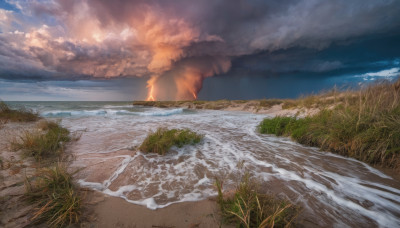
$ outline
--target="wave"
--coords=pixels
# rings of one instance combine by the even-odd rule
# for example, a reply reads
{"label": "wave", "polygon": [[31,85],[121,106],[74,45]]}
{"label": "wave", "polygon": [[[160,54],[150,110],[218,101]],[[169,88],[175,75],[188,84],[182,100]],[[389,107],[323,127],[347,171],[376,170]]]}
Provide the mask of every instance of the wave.
{"label": "wave", "polygon": [[163,110],[153,111],[137,113],[137,115],[144,116],[169,116],[171,115],[183,113],[183,109],[181,108],[179,108],[177,109]]}
{"label": "wave", "polygon": [[178,108],[180,109],[171,109],[165,110],[161,109],[153,110],[142,112],[134,112],[126,110],[114,110],[110,109],[90,110],[57,110],[42,112],[41,116],[46,117],[74,117],[97,116],[113,116],[124,115],[147,116],[168,116],[183,113],[183,108]]}
{"label": "wave", "polygon": [[108,111],[104,110],[83,110],[79,111],[75,110],[65,110],[61,111],[57,110],[52,111],[42,112],[41,115],[45,117],[62,117],[81,116],[99,116],[106,115]]}
{"label": "wave", "polygon": [[102,107],[108,109],[111,108],[131,108],[134,106],[131,104],[127,105],[105,105]]}

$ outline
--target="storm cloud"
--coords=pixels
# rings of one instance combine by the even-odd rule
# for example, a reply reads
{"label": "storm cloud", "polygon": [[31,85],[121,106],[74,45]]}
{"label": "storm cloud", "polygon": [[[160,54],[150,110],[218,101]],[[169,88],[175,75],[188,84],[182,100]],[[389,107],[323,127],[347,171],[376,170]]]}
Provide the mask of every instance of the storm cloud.
{"label": "storm cloud", "polygon": [[14,1],[6,1],[13,8],[0,10],[0,78],[11,80],[67,80],[112,78],[121,77],[139,77],[148,78],[148,98],[163,99],[194,99],[202,88],[204,80],[215,75],[225,75],[233,69],[243,67],[247,70],[282,73],[296,71],[325,72],[336,71],[347,67],[345,61],[339,58],[315,58],[315,54],[328,50],[334,46],[348,46],[358,42],[363,37],[384,37],[400,28],[400,0],[361,0],[347,1],[341,0],[323,1],[309,0],[297,1],[287,0],[279,1],[209,0],[199,1],[177,0],[173,1],[139,0],[132,1],[78,0]]}

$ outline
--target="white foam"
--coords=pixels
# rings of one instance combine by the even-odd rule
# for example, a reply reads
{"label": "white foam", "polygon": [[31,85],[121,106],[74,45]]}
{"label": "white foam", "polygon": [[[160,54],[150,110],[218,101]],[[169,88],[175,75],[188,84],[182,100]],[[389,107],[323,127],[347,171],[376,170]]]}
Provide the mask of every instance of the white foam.
{"label": "white foam", "polygon": [[40,114],[44,117],[79,117],[102,116],[112,116],[125,115],[148,116],[168,116],[183,113],[183,108],[173,109],[163,109],[153,108],[146,111],[141,112],[124,110],[125,109],[108,109],[86,110],[59,110],[45,111]]}
{"label": "white foam", "polygon": [[41,115],[45,117],[62,117],[81,116],[103,116],[107,114],[107,110],[103,110],[101,109],[99,110],[58,110],[42,112]]}
{"label": "white foam", "polygon": [[179,114],[183,112],[183,109],[181,108],[177,108],[179,109],[170,109],[168,110],[162,109],[154,111],[142,112],[138,112],[137,115],[144,116],[168,116],[176,114]]}

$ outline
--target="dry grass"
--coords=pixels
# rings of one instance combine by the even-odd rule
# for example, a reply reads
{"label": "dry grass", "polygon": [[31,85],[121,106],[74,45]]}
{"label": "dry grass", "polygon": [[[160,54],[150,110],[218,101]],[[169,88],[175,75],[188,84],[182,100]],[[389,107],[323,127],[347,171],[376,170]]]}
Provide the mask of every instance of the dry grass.
{"label": "dry grass", "polygon": [[[400,80],[393,83],[380,82],[358,91],[349,91],[337,94],[331,99],[324,99],[321,103],[327,104],[329,100],[331,108],[324,108],[316,115],[302,119],[290,117],[276,117],[272,119],[265,119],[260,125],[260,132],[264,133],[290,136],[299,142],[308,145],[317,146],[323,149],[361,160],[371,164],[377,164],[388,167],[396,168],[400,168]],[[310,98],[311,101],[316,98]],[[312,101],[318,104],[318,101]]]}
{"label": "dry grass", "polygon": [[39,119],[40,119],[39,114],[34,112],[31,110],[27,110],[23,108],[22,108],[18,110],[11,109],[6,103],[0,100],[0,119],[1,123],[0,124],[8,121],[17,122],[28,122],[35,121]]}
{"label": "dry grass", "polygon": [[152,107],[166,108],[171,107],[178,107],[184,103],[186,101],[135,101],[134,100],[133,105],[138,105]]}
{"label": "dry grass", "polygon": [[299,212],[299,208],[286,200],[279,199],[271,195],[260,193],[258,184],[255,180],[250,178],[249,174],[245,174],[242,178],[241,182],[238,185],[233,196],[229,197],[224,196],[222,188],[223,188],[221,181],[217,180],[216,185],[218,192],[218,202],[225,222],[227,223],[236,224],[237,227],[246,227],[244,228],[257,227],[261,228],[270,227],[291,227],[294,220],[297,216]]}
{"label": "dry grass", "polygon": [[192,145],[200,142],[204,135],[200,135],[187,129],[173,129],[169,130],[165,128],[158,128],[156,131],[148,135],[139,148],[140,151],[146,152],[157,153],[163,155],[173,146],[181,147],[188,144]]}
{"label": "dry grass", "polygon": [[27,191],[26,195],[29,201],[36,205],[37,205],[32,216],[32,223],[39,224],[45,223],[51,227],[65,227],[74,223],[78,223],[81,212],[81,199],[78,194],[76,187],[72,180],[72,174],[68,173],[66,167],[61,163],[57,163],[51,167],[42,169],[37,173],[33,182],[26,180],[25,184]]}
{"label": "dry grass", "polygon": [[63,153],[65,144],[71,140],[68,129],[62,127],[59,123],[50,121],[43,121],[38,124],[43,131],[26,131],[21,135],[13,141],[11,143],[11,148],[15,151],[22,150],[25,155],[34,157],[38,161],[44,158],[52,158],[60,156]]}
{"label": "dry grass", "polygon": [[259,107],[261,107],[265,109],[271,108],[272,106],[281,104],[285,101],[284,100],[278,99],[264,99],[259,101]]}
{"label": "dry grass", "polygon": [[204,109],[217,110],[219,110],[227,108],[231,105],[231,101],[227,100],[219,100],[215,101],[209,101],[204,104]]}

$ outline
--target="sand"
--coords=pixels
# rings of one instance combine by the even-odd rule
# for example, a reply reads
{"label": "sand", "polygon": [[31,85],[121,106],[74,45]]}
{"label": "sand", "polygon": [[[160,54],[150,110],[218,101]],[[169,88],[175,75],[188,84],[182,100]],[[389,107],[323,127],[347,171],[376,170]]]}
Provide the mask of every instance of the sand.
{"label": "sand", "polygon": [[23,158],[21,152],[15,152],[10,150],[10,140],[24,131],[34,128],[35,123],[8,123],[0,127],[0,206],[0,227],[9,228],[7,227],[13,228],[24,227],[29,224],[29,219],[32,213],[34,206],[25,202],[24,198],[25,188],[24,184],[25,176],[31,176],[35,173],[36,169],[35,161],[31,158]]}
{"label": "sand", "polygon": [[[218,213],[218,207],[214,199],[210,199],[194,202],[186,202],[173,204],[165,208],[154,210],[147,209],[146,207],[129,203],[121,198],[109,196],[93,191],[88,191],[87,195],[85,199],[87,207],[85,216],[87,221],[83,222],[82,227],[97,227],[101,228],[112,227],[147,227],[152,228],[157,227],[161,228],[174,227],[200,227],[220,227],[220,220]],[[221,226],[222,227],[230,227],[228,226]]]}

